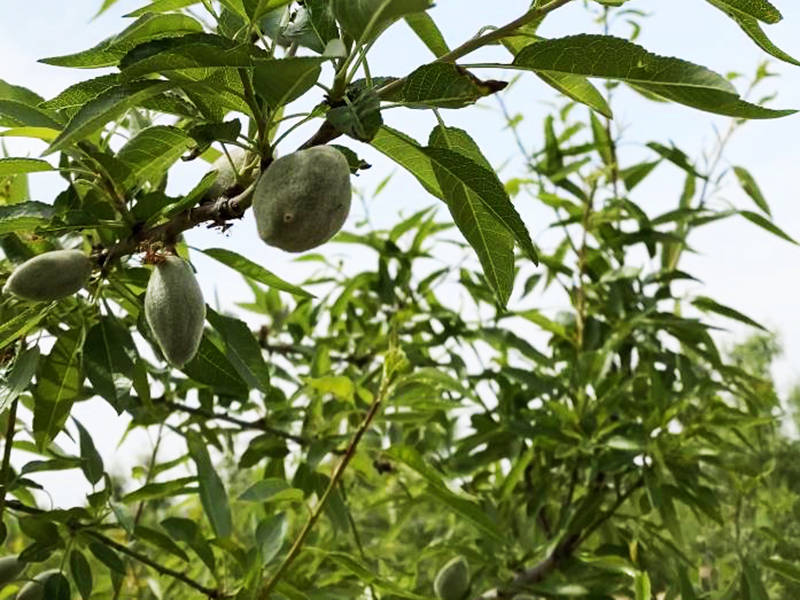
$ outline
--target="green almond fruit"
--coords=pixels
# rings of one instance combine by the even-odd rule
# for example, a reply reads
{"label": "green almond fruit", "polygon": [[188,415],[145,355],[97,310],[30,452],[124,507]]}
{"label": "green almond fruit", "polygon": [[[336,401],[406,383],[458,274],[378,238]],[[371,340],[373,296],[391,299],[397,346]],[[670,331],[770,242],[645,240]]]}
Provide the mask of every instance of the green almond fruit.
{"label": "green almond fruit", "polygon": [[434,583],[434,590],[437,597],[441,600],[462,600],[468,595],[470,584],[470,576],[468,563],[464,557],[458,556],[447,563],[440,569],[435,578]]}
{"label": "green almond fruit", "polygon": [[145,295],[145,317],[166,359],[176,367],[181,367],[190,361],[196,353],[202,337],[205,319],[206,307],[201,290],[196,278],[189,265],[182,259],[176,256],[170,256],[156,266],[151,275]]}
{"label": "green almond fruit", "polygon": [[341,152],[330,146],[316,146],[276,159],[265,171],[258,181],[253,198],[253,209],[260,237],[268,244],[290,252],[302,252],[316,247],[327,241],[341,229],[349,213],[352,193],[350,181],[350,170],[347,160]]}
{"label": "green almond fruit", "polygon": [[45,600],[45,588],[50,578],[57,576],[61,573],[57,568],[40,573],[22,587],[16,596],[16,600]]}
{"label": "green almond fruit", "polygon": [[[212,164],[212,168],[218,172],[215,181],[206,193],[205,197],[210,200],[215,200],[223,196],[227,190],[233,187],[237,182],[237,173],[241,174],[242,170],[253,160],[254,156],[241,148],[236,147],[229,151],[230,158],[224,153]],[[257,169],[254,169],[252,172],[242,179],[241,184],[245,188],[251,184],[257,177]]]}
{"label": "green almond fruit", "polygon": [[93,265],[91,259],[80,250],[56,250],[41,254],[24,262],[15,269],[4,286],[3,291],[27,300],[38,301],[53,301],[74,294],[86,284],[91,273]]}
{"label": "green almond fruit", "polygon": [[28,564],[19,561],[17,555],[11,555],[0,558],[0,590],[9,583],[17,579]]}

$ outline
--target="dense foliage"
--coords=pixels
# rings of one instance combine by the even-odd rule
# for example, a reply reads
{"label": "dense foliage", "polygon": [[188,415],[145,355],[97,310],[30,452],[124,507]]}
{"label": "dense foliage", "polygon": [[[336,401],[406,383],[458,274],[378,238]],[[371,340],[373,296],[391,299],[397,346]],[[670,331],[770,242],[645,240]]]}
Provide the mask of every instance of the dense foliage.
{"label": "dense foliage", "polygon": [[[81,53],[44,59],[49,65],[114,69],[46,100],[27,89],[0,81],[0,123],[3,133],[45,141],[44,158],[0,158],[0,239],[3,277],[34,280],[29,260],[55,250],[78,250],[90,259],[91,274],[55,255],[66,276],[62,294],[45,285],[23,299],[13,279],[0,303],[0,424],[5,432],[0,513],[8,555],[0,565],[0,597],[51,598],[423,599],[514,598],[788,598],[800,592],[798,446],[780,432],[782,407],[768,374],[776,346],[765,332],[726,354],[711,335],[722,318],[764,328],[719,299],[687,294],[682,260],[694,230],[736,215],[755,224],[754,234],[793,239],[778,227],[753,175],[745,167],[723,168],[725,143],[745,121],[793,114],[746,101],[769,74],[761,67],[742,97],[728,79],[690,62],[655,55],[628,40],[589,32],[549,40],[536,35],[543,20],[570,0],[537,1],[518,19],[449,48],[428,12],[430,0],[155,0],[133,13],[127,29]],[[320,269],[311,280],[288,282],[221,245],[201,252],[244,275],[254,297],[247,303],[203,309],[191,272],[173,255],[190,258],[182,233],[205,223],[226,231],[244,215],[275,156],[292,155],[284,140],[297,124],[312,121],[320,127],[301,149],[331,144],[356,174],[377,150],[405,168],[450,211],[430,209],[403,216],[387,231],[351,226],[333,238],[373,257],[375,267],[354,273],[326,257],[325,246],[302,257]],[[534,142],[519,135],[521,118],[508,116],[508,143],[517,145],[527,170],[503,182],[467,131],[446,125],[446,111],[501,99],[510,82],[481,79],[472,72],[485,67],[531,72],[563,95]],[[662,141],[652,141],[642,162],[619,165],[610,97],[619,84],[647,97],[733,117],[706,165]],[[70,414],[78,402],[106,402],[157,439],[149,460],[122,479],[108,475],[88,429]],[[385,29],[401,20],[435,55],[404,78],[378,76],[380,65],[368,63],[370,47]],[[760,24],[781,20],[768,0],[710,0],[772,57],[795,62],[768,40]],[[34,474],[71,468],[94,486],[84,506],[52,510]],[[382,123],[382,109],[434,110],[439,123],[424,144]],[[660,215],[646,209],[637,188],[657,168],[675,172],[674,207]],[[524,200],[552,207],[557,244],[537,249],[515,204]],[[215,169],[179,198],[165,194],[167,173],[178,159],[216,161]],[[52,203],[28,198],[28,174],[59,170],[66,186]],[[503,44],[509,62],[461,66],[455,62],[488,44]],[[586,2],[601,19],[640,15],[624,0]],[[739,184],[755,206],[738,209],[718,200],[725,180]],[[286,107],[322,88],[325,97],[307,114]],[[146,315],[148,304],[169,304],[161,319]],[[163,459],[160,448],[179,447],[178,458]],[[180,280],[177,297],[169,294],[169,278]],[[609,80],[602,92],[587,77]],[[169,346],[173,322],[180,347]]]}

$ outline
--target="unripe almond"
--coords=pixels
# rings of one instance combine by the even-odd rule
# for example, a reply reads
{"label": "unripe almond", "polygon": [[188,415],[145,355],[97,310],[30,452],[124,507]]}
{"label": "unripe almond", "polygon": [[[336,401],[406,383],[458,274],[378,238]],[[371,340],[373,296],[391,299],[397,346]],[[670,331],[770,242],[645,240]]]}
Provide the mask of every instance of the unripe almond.
{"label": "unripe almond", "polygon": [[[215,181],[206,193],[205,197],[210,200],[215,200],[221,197],[226,191],[234,186],[237,182],[237,173],[241,174],[246,165],[253,159],[253,155],[248,153],[243,148],[235,147],[227,153],[221,156],[212,164],[212,168],[218,172]],[[240,183],[245,187],[249,186],[257,176],[258,170],[256,169]]]}
{"label": "unripe almond", "polygon": [[205,318],[205,304],[200,287],[189,265],[182,259],[176,256],[170,256],[156,266],[151,275],[145,295],[145,317],[166,359],[175,366],[181,367],[191,360],[197,352],[203,333]]}
{"label": "unripe almond", "polygon": [[465,558],[460,555],[444,565],[437,574],[434,581],[434,590],[437,597],[441,600],[463,600],[466,596],[469,590],[470,584],[469,566]]}
{"label": "unripe almond", "polygon": [[277,159],[268,167],[259,180],[253,196],[253,208],[259,234],[266,243],[290,252],[302,252],[318,246],[327,241],[341,229],[349,213],[352,193],[350,182],[350,170],[347,160],[342,153],[330,146],[315,146]]}
{"label": "unripe almond", "polygon": [[41,573],[37,575],[30,581],[21,588],[16,597],[16,600],[45,600],[45,587],[49,579],[61,573],[58,569],[53,569]]}
{"label": "unripe almond", "polygon": [[86,284],[92,269],[92,263],[89,257],[79,250],[56,250],[41,254],[24,262],[15,269],[4,286],[3,291],[27,300],[40,301],[50,301],[74,294]]}
{"label": "unripe almond", "polygon": [[17,579],[28,564],[19,561],[17,555],[11,555],[0,558],[0,590],[7,584]]}

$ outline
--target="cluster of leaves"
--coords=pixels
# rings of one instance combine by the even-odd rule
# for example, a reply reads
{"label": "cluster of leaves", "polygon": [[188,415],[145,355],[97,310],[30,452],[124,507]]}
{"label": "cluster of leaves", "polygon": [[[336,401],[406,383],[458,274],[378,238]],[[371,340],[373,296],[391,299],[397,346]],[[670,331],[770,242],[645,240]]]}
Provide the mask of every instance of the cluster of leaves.
{"label": "cluster of leaves", "polygon": [[[657,56],[623,38],[584,34],[548,40],[536,35],[542,20],[569,0],[536,1],[521,18],[450,49],[427,12],[429,0],[202,0],[156,0],[130,15],[135,21],[121,33],[79,54],[46,59],[48,64],[86,68],[115,67],[118,71],[79,83],[47,101],[25,88],[0,82],[0,122],[5,134],[43,139],[59,164],[25,156],[0,159],[0,237],[6,268],[54,247],[79,247],[91,252],[98,263],[88,293],[44,305],[4,298],[0,308],[0,344],[4,369],[0,406],[5,435],[0,511],[11,547],[25,562],[60,568],[64,574],[48,582],[47,598],[93,597],[324,598],[429,598],[437,569],[458,553],[472,565],[471,594],[507,598],[524,591],[542,596],[729,597],[760,598],[797,578],[794,544],[776,530],[771,543],[749,521],[766,503],[745,501],[752,486],[769,479],[788,505],[796,502],[791,477],[755,467],[763,456],[797,449],[776,439],[772,412],[778,400],[761,370],[723,359],[709,324],[694,313],[684,316],[680,261],[693,229],[736,214],[785,239],[751,173],[739,166],[734,173],[758,211],[714,207],[718,161],[705,173],[681,150],[652,141],[653,160],[619,166],[608,99],[586,77],[620,81],[647,96],[741,119],[781,117],[791,113],[746,102],[727,79],[687,61]],[[211,144],[239,145],[258,154],[263,169],[295,125],[318,119],[322,124],[306,145],[324,144],[342,136],[368,144],[411,172],[426,190],[441,200],[482,267],[431,266],[444,225],[428,210],[411,215],[387,231],[340,235],[338,240],[374,250],[377,268],[347,275],[319,254],[303,257],[324,266],[319,277],[296,287],[227,248],[205,249],[205,254],[246,276],[255,298],[241,307],[264,321],[260,331],[226,312],[208,309],[208,325],[197,356],[179,371],[164,368],[142,315],[142,297],[151,271],[128,257],[168,249],[187,253],[179,233],[205,220],[228,227],[229,206],[203,201],[216,176],[211,172],[183,197],[165,194],[166,174],[177,160],[218,157]],[[467,131],[446,126],[437,109],[463,108],[504,89],[504,82],[481,80],[470,71],[486,66],[531,71],[572,101],[544,122],[543,143],[524,151],[528,174],[505,185]],[[158,443],[132,490],[109,477],[88,430],[70,415],[74,403],[99,398],[132,418],[131,427],[157,430]],[[402,78],[370,76],[367,53],[382,31],[402,18],[437,59]],[[51,511],[37,506],[33,473],[78,468],[94,487],[86,506]],[[660,165],[669,163],[684,173],[674,211],[649,216],[634,199],[636,187]],[[538,252],[511,197],[526,194],[554,209],[562,243]],[[791,61],[768,41],[758,23],[780,19],[767,0],[715,0],[766,52]],[[382,123],[382,108],[436,109],[440,122],[425,145]],[[699,548],[686,521],[725,523],[732,506],[738,509],[736,537],[749,542],[718,565],[713,560],[730,549],[729,538],[709,527]],[[52,204],[29,200],[26,175],[57,168],[68,184]],[[455,60],[497,41],[512,54],[508,64],[456,65]],[[693,309],[759,326],[731,307],[704,296],[690,298]],[[320,86],[327,95],[310,113],[293,114],[285,107]],[[537,294],[560,289],[567,310],[554,316],[538,308]],[[158,451],[162,440],[181,439],[179,457],[164,462]],[[38,458],[13,468],[15,452],[34,452]],[[74,433],[79,453],[64,449],[65,434]],[[323,82],[323,65],[333,65],[332,81]],[[345,147],[355,171],[364,163]],[[526,280],[511,304],[515,278]]]}

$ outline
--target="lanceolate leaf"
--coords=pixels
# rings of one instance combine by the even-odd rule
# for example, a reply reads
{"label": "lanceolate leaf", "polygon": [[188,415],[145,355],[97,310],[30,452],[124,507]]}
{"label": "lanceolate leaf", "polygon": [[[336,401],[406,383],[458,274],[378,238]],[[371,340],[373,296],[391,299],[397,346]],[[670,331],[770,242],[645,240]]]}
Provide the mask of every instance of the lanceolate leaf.
{"label": "lanceolate leaf", "polygon": [[50,154],[85,138],[103,127],[109,122],[123,115],[126,111],[145,99],[162,92],[169,88],[172,84],[156,81],[142,81],[112,87],[84,105],[74,116],[64,130],[44,154]]}
{"label": "lanceolate leaf", "polygon": [[749,317],[734,309],[721,304],[710,298],[703,296],[699,296],[691,303],[701,310],[716,313],[721,315],[741,322],[764,331],[768,331],[763,326]]}
{"label": "lanceolate leaf", "polygon": [[761,210],[769,216],[771,216],[771,212],[768,204],[760,188],[751,173],[743,167],[734,165],[733,170],[742,188],[745,192]]}
{"label": "lanceolate leaf", "polygon": [[[538,42],[525,47],[518,53],[513,62],[513,67],[541,71],[548,71],[619,80],[631,84],[663,98],[710,112],[745,118],[774,118],[788,115],[795,111],[774,110],[750,104],[740,99],[735,89],[725,78],[705,68],[680,59],[658,56],[626,40],[609,36],[583,34]],[[596,60],[600,56],[606,56],[609,60]]]}
{"label": "lanceolate leaf", "polygon": [[80,452],[81,460],[81,468],[87,480],[93,485],[97,483],[102,479],[104,470],[103,462],[95,446],[91,436],[81,423],[76,419],[72,419],[78,429],[79,433]]}
{"label": "lanceolate leaf", "polygon": [[74,401],[80,397],[83,382],[82,353],[85,331],[81,328],[76,328],[60,334],[49,355],[40,362],[37,372],[37,381],[34,391],[34,413],[33,430],[39,448],[45,448],[62,429]]}
{"label": "lanceolate leaf", "polygon": [[797,241],[790,236],[770,220],[762,215],[751,211],[742,210],[738,213],[751,222],[765,230],[793,244],[797,244]]}
{"label": "lanceolate leaf", "polygon": [[276,108],[288,103],[300,97],[316,83],[321,73],[321,65],[325,59],[317,57],[295,57],[268,61],[255,68],[253,76],[253,85],[260,96],[266,100],[269,105]]}
{"label": "lanceolate leaf", "polygon": [[204,335],[196,355],[188,364],[183,367],[183,371],[195,381],[209,387],[220,395],[243,399],[247,397],[249,390],[248,386],[227,357],[208,337]]}
{"label": "lanceolate leaf", "polygon": [[[444,147],[427,147],[425,152],[431,160],[435,169],[439,169],[453,177],[458,184],[473,192],[496,219],[513,234],[517,242],[533,261],[537,261],[535,248],[525,225],[513,205],[493,169],[488,169],[460,153]],[[445,198],[449,192],[441,182]]]}
{"label": "lanceolate leaf", "polygon": [[226,538],[230,536],[233,530],[233,526],[230,508],[227,495],[224,486],[211,461],[205,442],[199,434],[189,429],[186,433],[186,440],[189,452],[195,464],[197,469],[201,503],[215,533],[220,538]]}
{"label": "lanceolate leaf", "polygon": [[269,390],[269,369],[263,357],[261,348],[249,328],[243,321],[230,317],[222,315],[209,308],[207,312],[208,320],[221,336],[225,344],[226,354],[241,377],[247,382],[249,386],[265,393]]}
{"label": "lanceolate leaf", "polygon": [[97,393],[105,399],[120,413],[125,407],[125,403],[130,394],[136,351],[130,332],[114,316],[105,316],[89,330],[84,347],[84,358],[87,375]]}

